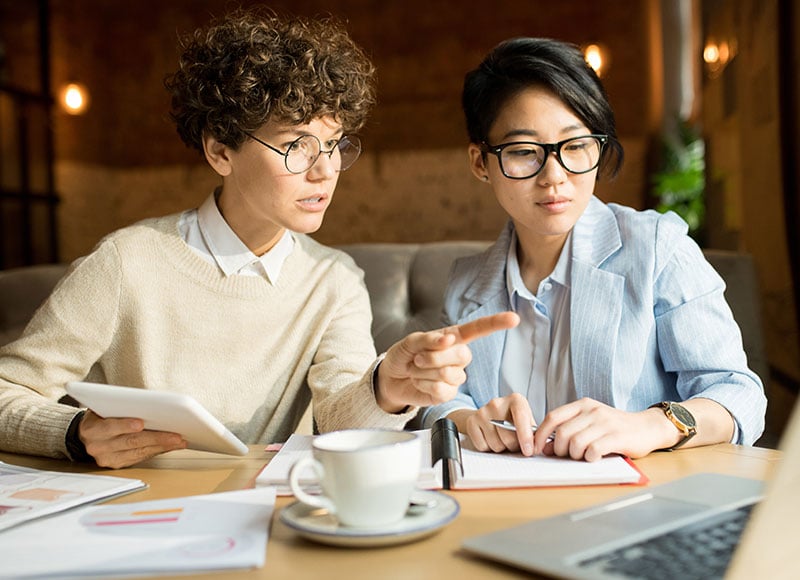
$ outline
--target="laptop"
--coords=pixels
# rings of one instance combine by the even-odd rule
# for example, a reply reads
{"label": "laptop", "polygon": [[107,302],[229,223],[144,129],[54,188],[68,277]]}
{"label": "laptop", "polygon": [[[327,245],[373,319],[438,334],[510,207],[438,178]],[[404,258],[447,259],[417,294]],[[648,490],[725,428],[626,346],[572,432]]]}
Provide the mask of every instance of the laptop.
{"label": "laptop", "polygon": [[462,547],[469,553],[543,575],[571,579],[665,578],[698,579],[723,578],[797,578],[797,570],[800,524],[800,406],[798,402],[781,441],[782,456],[769,485],[757,480],[714,473],[701,473],[649,488],[587,508],[463,540]]}

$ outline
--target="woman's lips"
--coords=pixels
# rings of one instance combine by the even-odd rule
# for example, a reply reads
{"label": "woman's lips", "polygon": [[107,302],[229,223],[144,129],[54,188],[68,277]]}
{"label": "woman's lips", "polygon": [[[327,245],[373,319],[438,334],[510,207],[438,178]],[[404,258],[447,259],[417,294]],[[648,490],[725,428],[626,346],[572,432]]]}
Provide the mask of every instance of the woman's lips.
{"label": "woman's lips", "polygon": [[328,195],[323,194],[313,195],[299,200],[298,202],[300,206],[309,211],[321,211],[327,208]]}
{"label": "woman's lips", "polygon": [[549,212],[554,213],[561,213],[567,210],[570,204],[570,200],[565,198],[558,198],[555,199],[539,202],[538,201],[538,205]]}

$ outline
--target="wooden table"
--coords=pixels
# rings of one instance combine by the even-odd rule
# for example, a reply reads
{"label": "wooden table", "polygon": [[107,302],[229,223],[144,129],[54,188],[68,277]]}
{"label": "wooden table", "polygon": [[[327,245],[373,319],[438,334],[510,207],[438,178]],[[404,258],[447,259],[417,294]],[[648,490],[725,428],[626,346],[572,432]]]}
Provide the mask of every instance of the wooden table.
{"label": "wooden table", "polygon": [[[278,511],[293,499],[279,496],[272,520],[265,567],[256,570],[169,577],[178,580],[193,578],[222,579],[355,579],[397,580],[438,579],[443,575],[455,579],[531,578],[530,574],[470,556],[460,550],[461,540],[467,537],[500,529],[609,500],[636,490],[630,486],[591,486],[587,487],[523,489],[502,491],[468,491],[450,492],[460,502],[461,512],[455,520],[436,534],[417,542],[393,547],[356,549],[324,546],[302,539],[278,520]],[[252,445],[248,457],[237,458],[192,451],[173,452],[129,468],[112,472],[56,460],[0,453],[0,461],[43,469],[74,472],[111,473],[143,480],[149,484],[149,489],[112,501],[119,502],[142,501],[250,488],[256,475],[274,454]],[[681,450],[670,453],[654,453],[635,462],[654,485],[699,472],[714,472],[769,480],[781,455],[777,450],[721,444],[707,447]]]}

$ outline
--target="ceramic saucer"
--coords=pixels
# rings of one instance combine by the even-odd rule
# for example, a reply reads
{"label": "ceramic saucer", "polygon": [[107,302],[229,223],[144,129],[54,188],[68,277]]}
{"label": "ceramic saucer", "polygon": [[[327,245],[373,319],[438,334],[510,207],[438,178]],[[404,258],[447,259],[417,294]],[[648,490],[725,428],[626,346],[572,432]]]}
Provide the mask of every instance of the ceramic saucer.
{"label": "ceramic saucer", "polygon": [[305,538],[325,544],[347,547],[378,547],[405,543],[417,540],[434,533],[453,520],[458,514],[460,510],[458,502],[454,498],[439,492],[419,489],[414,495],[414,499],[420,503],[426,504],[430,502],[431,507],[410,509],[403,519],[393,524],[377,528],[355,528],[341,525],[335,516],[325,511],[297,501],[282,509],[279,517],[281,522]]}

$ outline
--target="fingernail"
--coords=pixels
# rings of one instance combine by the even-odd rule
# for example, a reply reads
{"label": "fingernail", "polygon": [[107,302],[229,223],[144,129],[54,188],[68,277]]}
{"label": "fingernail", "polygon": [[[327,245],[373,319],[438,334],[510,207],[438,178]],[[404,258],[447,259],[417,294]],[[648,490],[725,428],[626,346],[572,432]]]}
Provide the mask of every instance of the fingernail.
{"label": "fingernail", "polygon": [[529,456],[533,454],[533,446],[530,444],[527,444],[523,445],[523,454],[527,456]]}

